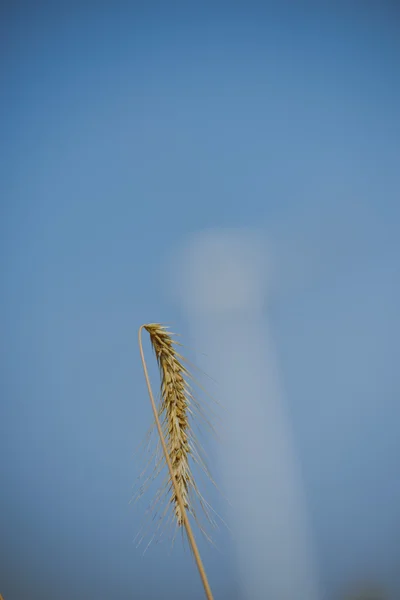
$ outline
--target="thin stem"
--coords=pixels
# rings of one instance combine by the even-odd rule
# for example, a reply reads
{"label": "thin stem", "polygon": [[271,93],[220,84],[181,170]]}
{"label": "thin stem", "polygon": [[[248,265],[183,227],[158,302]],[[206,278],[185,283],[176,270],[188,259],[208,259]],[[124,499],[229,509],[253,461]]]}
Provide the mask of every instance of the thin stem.
{"label": "thin stem", "polygon": [[166,461],[171,479],[182,516],[187,535],[194,555],[196,563],[203,585],[207,600],[213,600],[213,596],[194,536],[187,514],[181,494],[174,474],[172,465],[160,423],[157,410],[152,391],[143,350],[141,335],[144,324],[139,329],[138,336],[139,346],[142,363],[148,391],[152,407],[158,432]]}

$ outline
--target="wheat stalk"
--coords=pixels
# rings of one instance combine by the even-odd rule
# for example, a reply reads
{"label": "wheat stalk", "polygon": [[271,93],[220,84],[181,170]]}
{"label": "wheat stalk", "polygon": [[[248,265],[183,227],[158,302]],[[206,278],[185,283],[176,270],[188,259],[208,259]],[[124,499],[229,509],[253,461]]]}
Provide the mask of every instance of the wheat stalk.
{"label": "wheat stalk", "polygon": [[[191,501],[191,491],[198,492],[189,464],[189,456],[195,456],[195,448],[189,420],[191,409],[191,404],[194,400],[187,379],[191,375],[182,363],[183,358],[175,349],[176,343],[164,325],[154,323],[143,325],[139,328],[139,347],[146,381],[156,424],[169,474],[169,489],[171,493],[169,502],[173,507],[177,526],[185,528],[203,585],[207,599],[212,600],[212,593],[193,533],[188,516],[188,512],[195,516],[195,511]],[[151,343],[157,359],[161,378],[161,407],[157,409],[153,396],[142,346],[141,333],[144,328],[149,333]]]}

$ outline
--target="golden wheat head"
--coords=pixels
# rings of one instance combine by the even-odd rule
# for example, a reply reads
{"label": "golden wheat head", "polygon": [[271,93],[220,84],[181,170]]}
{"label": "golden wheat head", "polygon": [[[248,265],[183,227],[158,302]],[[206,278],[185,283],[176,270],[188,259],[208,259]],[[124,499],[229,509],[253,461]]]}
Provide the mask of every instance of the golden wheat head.
{"label": "golden wheat head", "polygon": [[[166,328],[158,324],[151,324],[144,327],[149,334],[159,367],[161,379],[161,396],[162,400],[160,414],[163,432],[176,481],[186,510],[192,509],[189,498],[190,489],[194,487],[194,480],[189,465],[189,456],[191,452],[190,440],[189,407],[190,392],[185,380],[186,370],[176,353],[171,335],[167,332]],[[178,526],[182,526],[183,522],[182,512],[177,499],[176,493],[172,486],[170,502],[173,506]]]}
{"label": "golden wheat head", "polygon": [[[169,472],[163,483],[153,506],[167,496],[167,506],[160,520],[160,526],[170,507],[173,512],[173,519],[178,527],[186,526],[185,517],[186,512],[192,515],[203,533],[209,539],[197,515],[196,506],[200,506],[208,521],[215,526],[211,513],[212,509],[200,493],[190,465],[196,462],[214,484],[203,457],[203,452],[194,435],[193,428],[193,421],[197,423],[198,416],[204,419],[202,407],[193,395],[188,379],[193,379],[184,363],[185,359],[177,350],[178,343],[165,325],[153,323],[141,326],[148,332],[158,365],[160,374],[160,402],[157,408],[157,414],[161,428],[161,444],[165,443],[166,452],[160,453],[158,448],[154,478],[167,464]],[[172,476],[169,468],[168,461],[172,471]],[[145,366],[146,380],[147,370]]]}

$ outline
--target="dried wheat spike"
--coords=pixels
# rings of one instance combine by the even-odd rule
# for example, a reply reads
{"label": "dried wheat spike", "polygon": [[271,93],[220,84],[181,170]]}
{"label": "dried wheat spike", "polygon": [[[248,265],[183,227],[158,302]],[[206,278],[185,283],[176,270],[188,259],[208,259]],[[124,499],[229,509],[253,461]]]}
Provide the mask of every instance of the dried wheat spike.
{"label": "dried wheat spike", "polygon": [[[161,390],[162,404],[160,414],[168,451],[173,468],[174,475],[184,502],[185,509],[189,509],[189,501],[188,492],[193,483],[188,461],[190,450],[188,435],[189,428],[188,417],[188,411],[189,407],[184,377],[184,368],[176,354],[171,337],[164,327],[157,324],[145,325],[150,337],[151,342],[155,352],[161,375]],[[182,514],[175,493],[172,489],[171,502],[174,506],[175,514],[178,525],[182,525]]]}
{"label": "dried wheat spike", "polygon": [[[191,442],[191,430],[189,421],[191,394],[190,388],[186,380],[190,375],[182,362],[182,357],[174,350],[176,344],[165,326],[158,324],[149,324],[144,327],[148,333],[157,359],[161,377],[161,395],[160,418],[167,447],[173,470],[183,501],[185,509],[194,514],[194,510],[190,500],[190,490],[197,490],[191,471],[189,463],[189,456],[194,453],[194,448]],[[172,485],[170,503],[173,504],[177,525],[182,527],[183,521],[181,510]]]}
{"label": "dried wheat spike", "polygon": [[[193,494],[198,499],[208,518],[212,522],[208,513],[208,505],[198,491],[189,464],[189,457],[193,458],[208,475],[207,467],[202,459],[190,426],[189,417],[192,413],[191,406],[201,413],[201,409],[192,394],[187,378],[192,377],[182,363],[184,359],[174,348],[179,344],[172,339],[172,335],[164,325],[154,323],[140,326],[139,331],[139,345],[143,367],[156,425],[164,456],[156,465],[156,475],[166,462],[169,474],[165,485],[161,492],[165,491],[170,495],[167,509],[173,507],[173,516],[178,529],[184,527],[197,565],[207,599],[212,600],[213,596],[188,517],[188,513],[192,514],[198,523],[193,504]],[[151,343],[156,355],[161,377],[161,403],[157,410],[152,392],[141,340],[141,332],[143,328],[149,333]],[[158,493],[155,504],[161,499]]]}

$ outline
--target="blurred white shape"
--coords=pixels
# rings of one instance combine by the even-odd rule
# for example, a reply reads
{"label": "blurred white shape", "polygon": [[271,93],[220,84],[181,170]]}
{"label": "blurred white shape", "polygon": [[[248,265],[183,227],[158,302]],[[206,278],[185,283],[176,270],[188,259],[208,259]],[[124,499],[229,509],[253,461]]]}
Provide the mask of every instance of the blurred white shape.
{"label": "blurred white shape", "polygon": [[218,232],[210,231],[194,235],[184,253],[185,260],[182,266],[185,274],[183,279],[184,289],[181,296],[189,311],[194,311],[202,313],[209,311],[213,312],[239,310],[260,310],[265,297],[266,271],[266,247],[260,235],[222,230]]}
{"label": "blurred white shape", "polygon": [[184,260],[174,264],[174,270],[182,277],[179,295],[193,324],[196,347],[206,351],[219,385],[224,412],[223,440],[219,446],[224,488],[232,506],[228,522],[233,532],[244,598],[251,600],[316,600],[318,596],[316,578],[310,543],[300,474],[291,442],[290,430],[281,397],[275,360],[263,311],[268,287],[266,249],[261,237],[250,232],[215,230],[193,235],[181,254]]}

